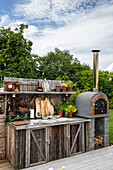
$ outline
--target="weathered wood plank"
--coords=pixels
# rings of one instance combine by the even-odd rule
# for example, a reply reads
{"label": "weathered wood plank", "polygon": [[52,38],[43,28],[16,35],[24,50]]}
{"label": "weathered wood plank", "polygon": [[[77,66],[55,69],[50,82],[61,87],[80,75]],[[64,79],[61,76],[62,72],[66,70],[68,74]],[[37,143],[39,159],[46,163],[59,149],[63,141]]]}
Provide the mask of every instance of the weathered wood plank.
{"label": "weathered wood plank", "polygon": [[28,130],[30,129],[26,130],[26,154],[25,163],[25,167],[29,167],[30,163],[30,130]]}
{"label": "weathered wood plank", "polygon": [[85,141],[84,128],[84,123],[82,123],[82,152],[85,152]]}
{"label": "weathered wood plank", "polygon": [[[62,143],[61,139],[62,141],[61,137],[62,135],[61,126],[59,126],[59,130],[58,135],[59,135],[57,143],[59,144],[58,148],[59,148],[58,152],[57,152],[60,160],[62,157],[61,151]],[[65,142],[65,141],[64,140],[64,142]]]}
{"label": "weathered wood plank", "polygon": [[53,143],[52,138],[52,127],[49,127],[49,137],[50,141],[49,150],[49,161],[53,160],[52,159],[52,155],[53,153],[52,150],[53,152],[52,147],[52,141]]}
{"label": "weathered wood plank", "polygon": [[86,125],[86,152],[90,151],[89,150],[89,123],[85,123]]}

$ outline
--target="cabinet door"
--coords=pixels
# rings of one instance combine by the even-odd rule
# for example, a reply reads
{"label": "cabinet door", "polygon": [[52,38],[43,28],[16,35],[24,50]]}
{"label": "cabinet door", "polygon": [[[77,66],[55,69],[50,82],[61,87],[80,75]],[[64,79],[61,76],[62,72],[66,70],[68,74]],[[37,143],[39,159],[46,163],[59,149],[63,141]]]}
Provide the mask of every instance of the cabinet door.
{"label": "cabinet door", "polygon": [[66,125],[58,125],[56,126],[50,126],[48,131],[49,133],[49,161],[50,161],[66,157],[67,153],[67,136],[66,129]]}
{"label": "cabinet door", "polygon": [[47,160],[46,151],[47,153],[46,149],[47,151],[46,144],[46,140],[47,142],[46,137],[46,128],[42,128],[40,129],[30,130],[30,164],[36,163],[38,162],[42,162]]}

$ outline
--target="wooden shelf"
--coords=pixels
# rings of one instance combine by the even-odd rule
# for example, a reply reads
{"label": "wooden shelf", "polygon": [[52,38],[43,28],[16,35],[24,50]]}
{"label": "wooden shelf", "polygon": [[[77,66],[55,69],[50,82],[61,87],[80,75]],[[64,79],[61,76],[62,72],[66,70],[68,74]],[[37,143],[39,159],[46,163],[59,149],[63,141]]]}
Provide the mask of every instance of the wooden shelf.
{"label": "wooden shelf", "polygon": [[42,94],[53,95],[57,94],[55,95],[63,95],[76,94],[76,92],[52,92],[54,91],[50,92],[43,92],[29,91],[24,91],[16,92],[12,91],[12,92],[5,91],[2,91],[1,90],[0,95],[9,94]]}

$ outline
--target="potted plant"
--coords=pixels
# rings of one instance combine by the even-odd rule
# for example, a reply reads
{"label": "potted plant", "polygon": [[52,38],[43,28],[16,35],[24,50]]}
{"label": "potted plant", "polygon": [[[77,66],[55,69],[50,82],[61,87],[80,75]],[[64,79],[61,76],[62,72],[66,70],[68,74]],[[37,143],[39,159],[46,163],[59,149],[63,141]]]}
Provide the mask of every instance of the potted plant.
{"label": "potted plant", "polygon": [[31,102],[30,104],[30,99],[25,99],[21,98],[19,102],[19,111],[23,113],[24,112],[28,111],[28,108],[29,110],[32,106]]}
{"label": "potted plant", "polygon": [[62,92],[66,92],[67,87],[68,87],[66,83],[63,83],[61,84],[62,88]]}
{"label": "potted plant", "polygon": [[63,112],[65,108],[65,107],[62,101],[60,103],[55,105],[55,109],[57,110],[58,116],[59,114],[61,118],[63,116]]}
{"label": "potted plant", "polygon": [[19,107],[19,111],[23,113],[27,111],[27,104],[25,100],[23,98],[21,101],[20,99]]}
{"label": "potted plant", "polygon": [[66,109],[65,107],[65,111],[68,112],[69,116],[69,118],[72,118],[73,116],[73,112],[74,114],[77,110],[77,108],[75,106],[71,105],[69,105]]}
{"label": "potted plant", "polygon": [[72,87],[75,86],[75,88],[77,83],[74,83],[70,80],[69,79],[66,83],[68,88],[68,92],[71,92],[72,91]]}

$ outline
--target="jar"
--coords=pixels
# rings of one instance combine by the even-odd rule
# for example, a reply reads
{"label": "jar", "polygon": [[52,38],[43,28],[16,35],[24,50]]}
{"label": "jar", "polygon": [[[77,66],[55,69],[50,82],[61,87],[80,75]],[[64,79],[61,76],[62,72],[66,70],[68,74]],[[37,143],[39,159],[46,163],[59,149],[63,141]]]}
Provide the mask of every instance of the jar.
{"label": "jar", "polygon": [[11,81],[8,81],[7,86],[7,91],[12,91],[12,85]]}
{"label": "jar", "polygon": [[21,91],[20,90],[20,85],[18,81],[17,81],[15,85],[15,92]]}

